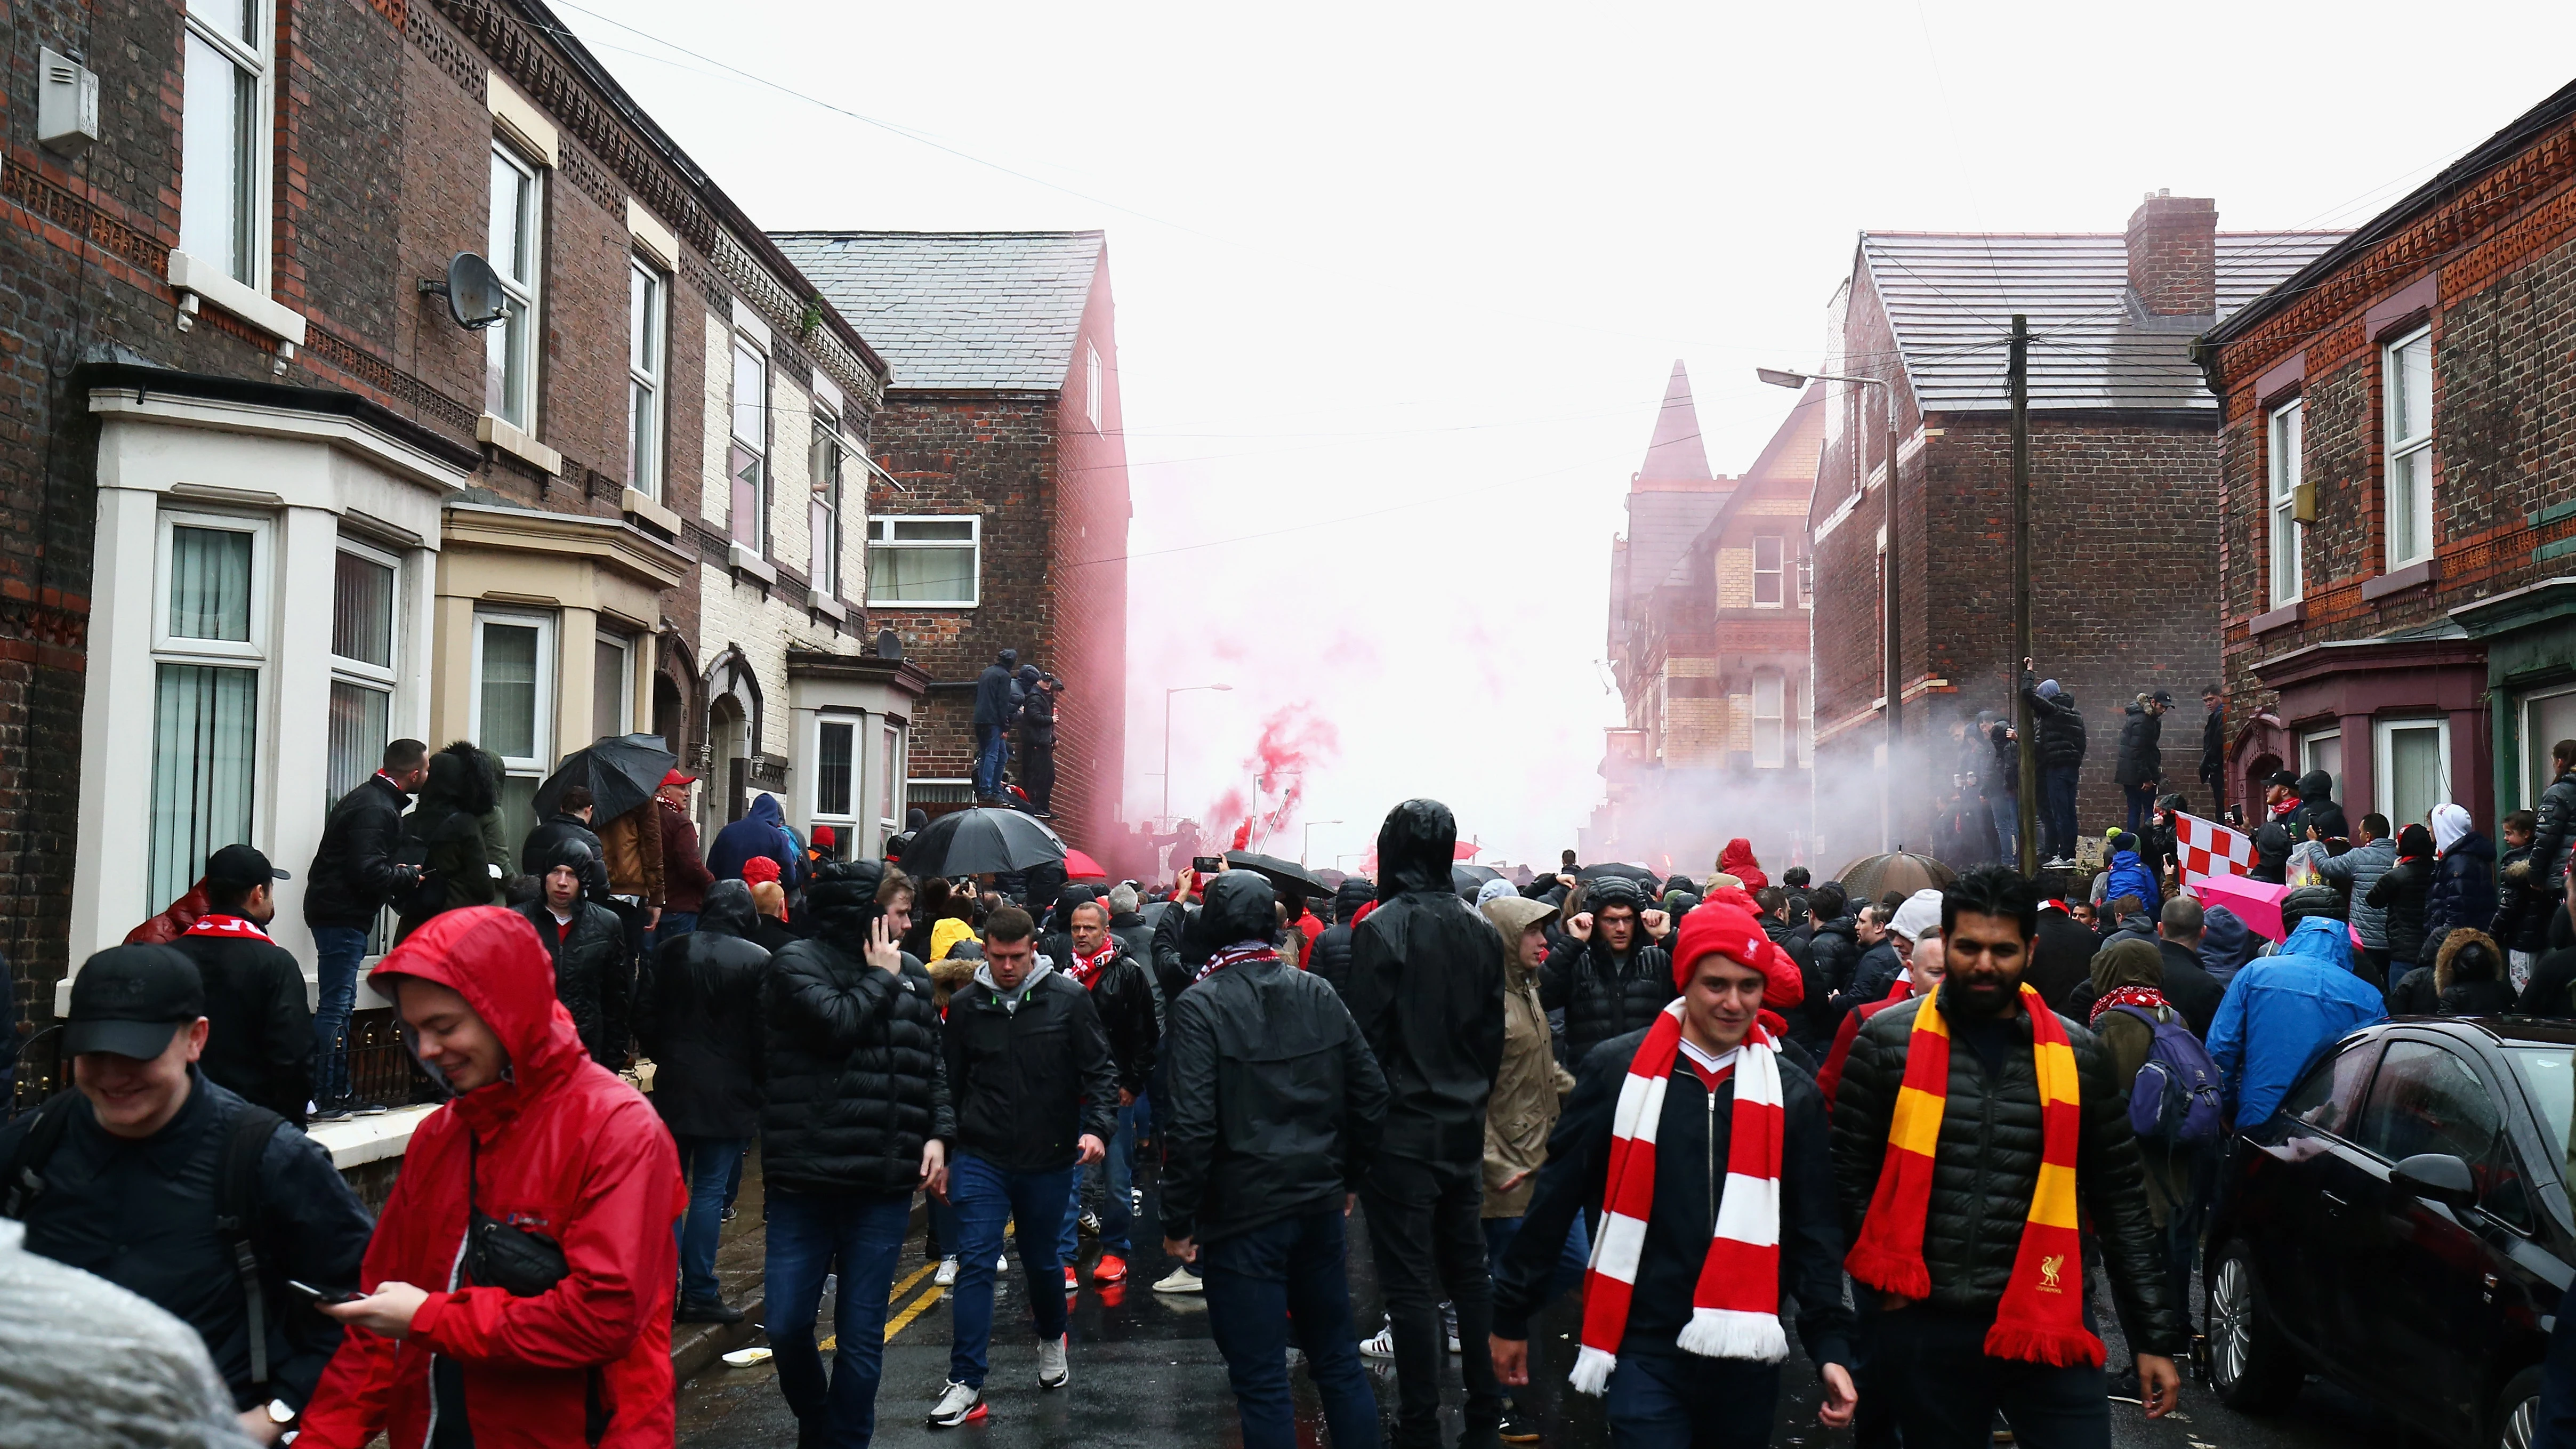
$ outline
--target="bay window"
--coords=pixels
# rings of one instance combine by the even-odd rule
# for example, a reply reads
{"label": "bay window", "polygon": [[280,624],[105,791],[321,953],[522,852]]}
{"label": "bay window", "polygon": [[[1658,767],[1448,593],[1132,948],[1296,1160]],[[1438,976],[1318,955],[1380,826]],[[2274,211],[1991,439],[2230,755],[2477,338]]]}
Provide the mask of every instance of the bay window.
{"label": "bay window", "polygon": [[2430,557],[2433,539],[2431,423],[2432,391],[2430,331],[2427,327],[2389,344],[2383,349],[2384,383],[2386,394],[2384,512],[2386,532],[2386,566],[2390,571]]}
{"label": "bay window", "polygon": [[546,614],[478,610],[473,624],[474,744],[500,758],[505,773],[501,805],[508,839],[521,839],[536,824],[532,806],[535,789],[555,763],[553,738],[555,619]]}
{"label": "bay window", "polygon": [[633,646],[625,637],[603,631],[594,636],[593,707],[593,739],[625,735],[631,731],[633,678],[632,672]]}
{"label": "bay window", "polygon": [[263,0],[190,0],[186,7],[181,109],[180,250],[253,289],[266,290],[268,140],[271,106],[270,27]]}
{"label": "bay window", "polygon": [[147,898],[156,911],[187,892],[213,849],[252,841],[261,678],[265,657],[269,527],[263,520],[166,512],[160,518],[155,561],[159,598],[154,634],[154,716],[146,858]]}
{"label": "bay window", "polygon": [[367,779],[377,769],[383,749],[392,736],[390,724],[395,687],[397,564],[393,557],[344,539],[335,559],[325,779],[326,807]]}

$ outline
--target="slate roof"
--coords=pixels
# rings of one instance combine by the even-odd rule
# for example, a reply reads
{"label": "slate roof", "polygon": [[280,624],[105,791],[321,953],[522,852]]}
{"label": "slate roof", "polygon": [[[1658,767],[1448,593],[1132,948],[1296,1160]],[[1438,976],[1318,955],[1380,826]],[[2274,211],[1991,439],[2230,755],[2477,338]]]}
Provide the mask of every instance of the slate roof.
{"label": "slate roof", "polygon": [[[2187,350],[2194,339],[2341,241],[2340,231],[2219,233],[2218,238],[2218,311],[2214,317],[2155,316],[2145,312],[2129,289],[2124,234],[1981,234],[1870,232],[1861,238],[1862,261],[1890,318],[1915,399],[1925,412],[2008,409],[2006,375],[2010,316],[2025,313],[2032,331],[2030,397],[2033,409],[2216,409]],[[1855,371],[1880,370],[1855,358]]]}
{"label": "slate roof", "polygon": [[1085,308],[1105,247],[1103,231],[1046,232],[912,232],[800,231],[770,233],[779,248],[893,367],[892,387],[918,389],[1059,390],[1065,385]]}

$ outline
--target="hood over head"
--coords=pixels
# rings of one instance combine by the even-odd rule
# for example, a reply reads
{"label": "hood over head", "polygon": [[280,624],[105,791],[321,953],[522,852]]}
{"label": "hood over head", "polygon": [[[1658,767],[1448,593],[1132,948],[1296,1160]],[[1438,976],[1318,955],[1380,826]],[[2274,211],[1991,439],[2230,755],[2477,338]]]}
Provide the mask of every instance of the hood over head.
{"label": "hood over head", "polygon": [[2163,957],[2155,946],[2134,939],[2115,942],[2096,953],[2090,962],[2090,978],[2098,997],[2122,986],[2139,986],[2161,989]]}
{"label": "hood over head", "polygon": [[758,927],[758,914],[754,906],[751,887],[741,879],[723,879],[706,888],[697,924],[697,931],[748,939],[754,935]]}
{"label": "hood over head", "polygon": [[2506,956],[2496,941],[2485,933],[2464,927],[2450,930],[2434,962],[2437,991],[2446,990],[2456,981],[2474,982],[2506,979]]}
{"label": "hood over head", "polygon": [[1770,939],[1755,913],[1729,902],[1712,900],[1693,910],[1681,921],[1672,958],[1676,990],[1687,991],[1697,963],[1709,954],[1717,954],[1762,972],[1765,978],[1763,1007],[1773,1011],[1798,1006],[1803,1000],[1804,980],[1794,961]]}
{"label": "hood over head", "polygon": [[1377,898],[1383,902],[1408,891],[1454,892],[1451,868],[1455,860],[1456,826],[1453,812],[1443,803],[1425,797],[1403,801],[1388,812],[1377,838],[1377,852],[1381,876]]}
{"label": "hood over head", "polygon": [[2199,957],[2203,965],[2222,980],[2251,960],[2259,939],[2235,912],[2224,906],[2208,906],[2205,910]]}
{"label": "hood over head", "polygon": [[2436,852],[2447,856],[2455,843],[2464,836],[2474,833],[2473,820],[2464,808],[2455,803],[2446,802],[2435,807],[2431,813],[2431,832]]}
{"label": "hood over head", "polygon": [[[430,767],[433,786],[443,784],[448,802],[456,809],[478,817],[494,809],[498,799],[500,770],[498,760],[467,741],[460,740],[449,744],[432,757]],[[442,780],[441,759],[454,759],[463,769],[451,767]]]}
{"label": "hood over head", "polygon": [[2352,950],[2348,927],[2342,920],[2322,915],[2313,915],[2302,919],[2290,934],[2275,958],[2294,957],[2309,959],[2346,971],[2352,968]]}
{"label": "hood over head", "polygon": [[2397,855],[2401,858],[2431,858],[2435,852],[2431,833],[2422,824],[2408,824],[2400,831],[2397,841]]}
{"label": "hood over head", "polygon": [[1738,882],[1749,889],[1758,890],[1768,884],[1768,879],[1761,869],[1749,839],[1738,836],[1726,842],[1718,859],[1715,873],[1734,876]]}
{"label": "hood over head", "polygon": [[851,957],[857,957],[867,945],[869,928],[882,913],[874,898],[883,879],[883,867],[875,861],[829,861],[818,867],[806,890],[807,909],[819,937]]}
{"label": "hood over head", "polygon": [[2040,698],[2055,699],[2063,693],[2059,684],[2054,678],[2040,681],[2035,691]]}
{"label": "hood over head", "polygon": [[457,1099],[482,1111],[484,1102],[505,1113],[544,1082],[576,1071],[586,1057],[572,1018],[557,998],[551,957],[526,918],[515,911],[493,905],[448,910],[428,921],[385,956],[369,974],[370,984],[390,999],[395,996],[395,977],[414,977],[456,990],[500,1040],[511,1065],[502,1080]]}
{"label": "hood over head", "polygon": [[1474,904],[1480,907],[1488,902],[1507,896],[1518,896],[1517,888],[1509,879],[1499,878],[1482,883],[1477,892]]}
{"label": "hood over head", "polygon": [[1910,895],[1889,920],[1888,929],[1912,941],[1920,941],[1928,935],[1938,934],[1942,918],[1942,892],[1937,889],[1927,888]]}
{"label": "hood over head", "polygon": [[2331,886],[2319,884],[2292,889],[2281,902],[2285,930],[2294,930],[2301,921],[2312,916],[2322,916],[2339,922],[2347,919],[2348,904],[2343,894]]}
{"label": "hood over head", "polygon": [[2186,798],[2179,793],[2168,792],[2159,796],[2155,803],[2155,810],[2160,813],[2169,813],[2186,811],[2187,805]]}
{"label": "hood over head", "polygon": [[1375,882],[1363,876],[1349,876],[1336,887],[1333,899],[1334,920],[1342,924],[1350,924],[1356,910],[1376,899],[1377,891]]}
{"label": "hood over head", "polygon": [[588,878],[596,857],[588,843],[578,838],[567,835],[551,841],[529,861],[534,874],[541,878],[558,867],[568,867],[578,876]]}
{"label": "hood over head", "polygon": [[746,818],[760,821],[773,826],[784,826],[783,809],[774,796],[766,792],[755,795],[746,813]]}
{"label": "hood over head", "polygon": [[1501,933],[1507,977],[1517,984],[1533,976],[1536,968],[1524,967],[1520,962],[1518,949],[1522,935],[1530,928],[1542,924],[1557,915],[1557,908],[1542,901],[1511,893],[1481,903],[1478,910]]}
{"label": "hood over head", "polygon": [[2296,787],[2299,796],[2303,801],[2320,802],[2330,800],[2333,785],[2332,776],[2324,770],[2311,770],[2299,777]]}
{"label": "hood over head", "polygon": [[1002,648],[997,655],[997,664],[1006,669],[1012,669],[1016,667],[1018,659],[1018,651],[1014,648]]}
{"label": "hood over head", "polygon": [[1205,888],[1201,910],[1188,923],[1184,933],[1187,950],[1213,952],[1248,940],[1271,941],[1276,933],[1276,892],[1269,881],[1253,871],[1231,870],[1211,876]]}

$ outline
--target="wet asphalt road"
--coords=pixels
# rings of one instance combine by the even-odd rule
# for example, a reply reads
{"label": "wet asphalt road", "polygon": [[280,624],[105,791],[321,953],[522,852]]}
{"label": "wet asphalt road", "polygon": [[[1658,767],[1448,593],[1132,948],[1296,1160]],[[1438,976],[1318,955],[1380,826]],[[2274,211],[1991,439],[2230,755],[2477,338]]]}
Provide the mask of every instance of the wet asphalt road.
{"label": "wet asphalt road", "polygon": [[[1072,1381],[1055,1393],[1038,1390],[1025,1280],[1015,1260],[998,1284],[986,1421],[957,1430],[928,1430],[923,1418],[945,1382],[950,1340],[948,1307],[929,1279],[916,1235],[899,1269],[878,1406],[877,1444],[902,1449],[1045,1449],[1241,1444],[1232,1396],[1209,1330],[1204,1296],[1156,1294],[1150,1284],[1170,1268],[1152,1231],[1153,1191],[1148,1180],[1131,1283],[1095,1288],[1087,1273],[1096,1248],[1084,1239],[1084,1277],[1073,1316]],[[2410,1442],[2382,1416],[2348,1395],[2313,1383],[2295,1406],[2278,1417],[2254,1419],[2227,1411],[2187,1376],[2180,1410],[2163,1421],[2147,1422],[2133,1404],[2111,1404],[2116,1449],[2406,1449]],[[678,1437],[682,1449],[751,1449],[795,1445],[795,1424],[778,1393],[773,1370],[765,1364],[743,1370],[714,1366],[680,1387]],[[1597,1449],[1609,1442],[1599,1403],[1564,1386],[1580,1315],[1570,1294],[1534,1328],[1531,1383],[1519,1399],[1550,1449]],[[1853,1434],[1816,1425],[1817,1384],[1804,1358],[1795,1354],[1785,1374],[1774,1445],[1849,1446]],[[1356,1319],[1364,1336],[1381,1322],[1362,1209],[1353,1216],[1351,1276]],[[1312,1387],[1301,1370],[1293,1375],[1301,1445],[1330,1443]],[[1391,1364],[1367,1359],[1385,1425],[1391,1425],[1396,1396]],[[1453,1361],[1445,1386],[1446,1439],[1454,1443],[1461,1386]],[[2114,1327],[2108,1341],[2115,1367],[2129,1361]],[[831,1332],[828,1298],[819,1333]]]}

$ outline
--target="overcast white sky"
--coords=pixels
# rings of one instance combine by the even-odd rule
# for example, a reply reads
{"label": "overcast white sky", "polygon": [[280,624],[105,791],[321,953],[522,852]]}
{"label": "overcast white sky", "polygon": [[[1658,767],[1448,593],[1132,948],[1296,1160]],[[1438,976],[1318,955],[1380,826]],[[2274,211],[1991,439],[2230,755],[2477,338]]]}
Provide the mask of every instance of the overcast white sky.
{"label": "overcast white sky", "polygon": [[[2118,231],[2146,190],[2216,197],[2224,229],[2356,225],[2568,80],[2576,7],[2556,3],[2421,4],[2223,3],[1506,6],[860,5],[802,0],[554,0],[560,15],[752,217],[771,227],[1108,230],[1133,481],[1127,816],[1157,814],[1164,686],[1226,681],[1234,690],[1181,696],[1172,746],[1174,812],[1203,815],[1243,770],[1263,718],[1296,705],[1329,722],[1338,741],[1307,778],[1315,865],[1362,851],[1394,800],[1429,793],[1503,860],[1552,859],[1599,798],[1600,729],[1619,720],[1603,669],[1608,547],[1673,359],[1688,361],[1713,467],[1741,472],[1793,401],[1752,378],[1755,364],[1812,366],[1823,349],[1823,308],[1862,229]],[[1100,682],[1070,680],[1081,709]]]}

